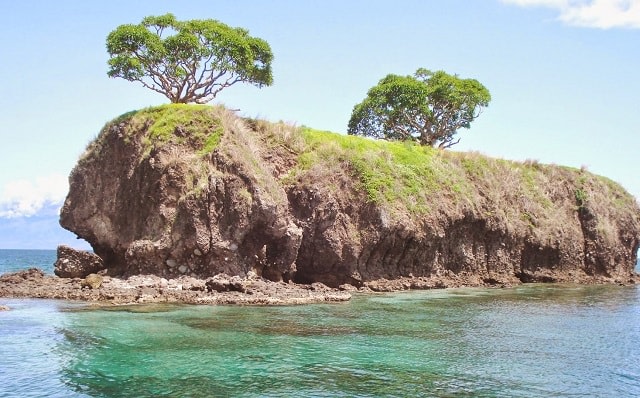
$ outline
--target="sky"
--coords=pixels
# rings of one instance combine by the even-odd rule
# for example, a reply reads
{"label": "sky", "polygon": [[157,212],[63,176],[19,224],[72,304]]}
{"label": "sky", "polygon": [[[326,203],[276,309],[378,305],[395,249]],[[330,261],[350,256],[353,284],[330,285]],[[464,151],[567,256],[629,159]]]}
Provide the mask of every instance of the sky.
{"label": "sky", "polygon": [[640,0],[275,0],[267,1],[245,0],[91,0],[23,0],[0,2],[0,80],[0,248],[54,249],[59,242],[83,249],[87,245],[58,226],[58,211],[68,190],[67,177],[82,152],[106,122],[125,112],[168,102],[166,98],[135,83],[107,77],[106,35],[121,24],[140,22],[143,17],[171,12],[179,19],[215,19],[244,29],[268,42],[274,54],[274,85],[264,88],[236,85],[222,92],[212,103],[222,103],[246,115],[344,133],[354,105],[363,100],[367,91],[388,73],[407,75],[422,67],[478,80],[491,91],[492,101],[470,128],[459,132],[460,143],[451,149],[459,151],[477,151],[490,156],[523,161],[529,159],[587,169],[615,180],[640,198],[640,182],[636,174],[640,132],[635,118],[640,112]]}

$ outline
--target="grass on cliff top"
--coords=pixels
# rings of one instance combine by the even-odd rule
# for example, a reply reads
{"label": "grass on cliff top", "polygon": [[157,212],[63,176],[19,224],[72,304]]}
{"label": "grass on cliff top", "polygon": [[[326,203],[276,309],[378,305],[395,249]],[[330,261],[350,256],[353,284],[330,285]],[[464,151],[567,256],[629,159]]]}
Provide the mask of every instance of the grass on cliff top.
{"label": "grass on cliff top", "polygon": [[218,145],[223,134],[223,127],[219,116],[220,108],[206,105],[180,104],[168,104],[159,106],[146,108],[141,110],[127,113],[116,119],[117,123],[128,119],[129,125],[125,139],[130,139],[142,130],[146,132],[142,139],[142,143],[147,151],[153,147],[170,143],[181,144],[187,144],[193,148],[201,155],[212,152]]}
{"label": "grass on cliff top", "polygon": [[554,218],[559,208],[557,201],[562,200],[577,208],[588,201],[596,186],[605,186],[618,207],[633,205],[634,200],[615,182],[578,169],[541,164],[536,161],[519,162],[493,158],[475,152],[458,152],[421,146],[413,142],[392,142],[338,134],[304,127],[299,130],[305,145],[298,145],[298,168],[291,173],[292,178],[314,170],[336,170],[340,167],[348,169],[369,201],[382,205],[392,210],[406,210],[413,214],[429,214],[435,211],[478,211],[503,220],[516,220],[523,225],[534,228]]}
{"label": "grass on cliff top", "polygon": [[299,164],[302,170],[310,169],[319,162],[327,164],[348,164],[360,181],[361,187],[366,193],[369,201],[377,203],[403,203],[409,210],[420,212],[428,211],[430,204],[428,199],[429,193],[445,190],[451,191],[454,195],[460,195],[468,190],[466,179],[442,160],[441,151],[430,147],[424,147],[412,142],[396,142],[378,141],[362,137],[350,136],[303,128],[301,132],[307,147],[299,158]]}

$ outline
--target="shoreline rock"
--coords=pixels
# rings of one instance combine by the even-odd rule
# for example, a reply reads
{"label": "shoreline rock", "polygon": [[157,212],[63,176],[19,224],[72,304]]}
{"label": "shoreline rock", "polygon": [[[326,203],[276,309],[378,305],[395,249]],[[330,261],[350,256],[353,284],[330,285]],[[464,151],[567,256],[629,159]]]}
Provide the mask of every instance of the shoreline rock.
{"label": "shoreline rock", "polygon": [[[205,279],[186,276],[170,279],[154,275],[138,275],[122,278],[92,274],[84,278],[63,278],[45,274],[40,269],[32,269],[0,275],[0,297],[11,298],[36,298],[59,299],[95,302],[111,305],[166,303],[217,305],[292,305],[349,301],[354,293],[373,293],[468,287],[482,287],[507,288],[524,284],[517,279],[509,280],[484,280],[475,275],[452,275],[431,278],[419,277],[409,277],[390,280],[382,279],[366,282],[359,288],[347,284],[332,288],[318,282],[308,285],[272,281],[257,277],[244,278],[222,274]],[[584,276],[571,279],[559,274],[554,276],[547,275],[547,282],[565,283],[633,285],[640,282],[640,274],[624,280]]]}
{"label": "shoreline rock", "polygon": [[105,268],[102,258],[90,252],[78,250],[72,248],[65,245],[60,245],[57,249],[57,259],[54,265],[54,274],[63,278],[83,278],[90,274],[98,272]]}
{"label": "shoreline rock", "polygon": [[141,303],[175,303],[220,305],[227,304],[250,305],[285,305],[348,301],[351,297],[350,292],[324,287],[270,281],[260,278],[249,279],[221,274],[206,279],[184,276],[172,280],[153,275],[136,275],[125,278],[114,277],[103,275],[91,274],[84,278],[61,278],[57,276],[47,275],[39,269],[32,269],[0,275],[0,297],[23,298],[41,298],[74,300],[121,305]]}

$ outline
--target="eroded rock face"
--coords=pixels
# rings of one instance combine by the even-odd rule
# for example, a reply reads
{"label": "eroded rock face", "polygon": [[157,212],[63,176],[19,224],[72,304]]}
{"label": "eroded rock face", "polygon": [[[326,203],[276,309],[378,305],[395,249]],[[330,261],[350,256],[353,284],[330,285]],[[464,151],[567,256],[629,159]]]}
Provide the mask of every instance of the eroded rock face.
{"label": "eroded rock face", "polygon": [[261,150],[254,141],[250,131],[242,121],[226,111],[212,108],[210,129],[224,126],[225,132],[218,150],[208,154],[198,154],[194,144],[186,142],[148,143],[149,128],[153,128],[153,121],[145,120],[140,127],[130,120],[109,125],[81,159],[70,177],[71,188],[61,213],[61,225],[89,242],[113,275],[155,274],[169,277],[188,276],[209,277],[217,274],[242,275],[253,272],[274,281],[290,279],[295,272],[295,263],[302,233],[289,211],[286,193],[268,169],[263,169],[258,154]]}
{"label": "eroded rock face", "polygon": [[84,278],[90,274],[103,270],[105,266],[101,258],[93,253],[74,249],[65,245],[60,245],[57,249],[57,259],[54,268],[55,275],[65,278]]}
{"label": "eroded rock face", "polygon": [[[467,173],[454,190],[430,193],[429,210],[414,211],[396,203],[372,203],[349,161],[330,158],[317,165],[304,166],[300,141],[292,138],[295,128],[277,134],[251,125],[222,109],[210,108],[211,130],[219,127],[224,131],[217,149],[204,153],[184,136],[184,128],[176,126],[174,141],[154,142],[152,133],[157,119],[139,116],[109,124],[80,160],[70,177],[70,191],[61,214],[61,225],[89,242],[113,275],[153,274],[166,277],[194,276],[205,278],[223,273],[232,276],[258,275],[274,281],[319,282],[335,287],[346,284],[356,287],[371,286],[382,289],[396,279],[398,288],[445,285],[495,285],[539,281],[591,282],[595,281],[626,282],[633,278],[640,233],[640,211],[636,202],[616,184],[581,171],[553,166],[527,166],[503,161],[479,173],[452,154],[449,162]],[[221,280],[206,287],[213,291],[232,289],[232,285]]]}

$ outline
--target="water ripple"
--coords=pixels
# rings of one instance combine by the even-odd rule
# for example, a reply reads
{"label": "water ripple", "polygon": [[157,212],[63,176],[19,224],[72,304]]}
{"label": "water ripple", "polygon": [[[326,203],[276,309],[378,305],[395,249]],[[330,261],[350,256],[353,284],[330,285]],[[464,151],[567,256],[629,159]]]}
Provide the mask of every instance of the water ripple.
{"label": "water ripple", "polygon": [[606,396],[627,397],[640,396],[640,288],[537,285],[508,289],[460,289],[355,297],[351,303],[336,305],[313,305],[297,307],[228,307],[166,306],[121,308],[116,310],[93,309],[63,302],[24,300],[2,301],[13,309],[0,314],[0,396],[187,397],[544,397]]}

